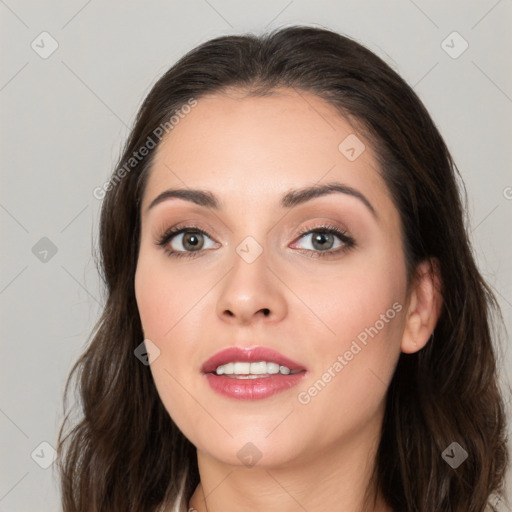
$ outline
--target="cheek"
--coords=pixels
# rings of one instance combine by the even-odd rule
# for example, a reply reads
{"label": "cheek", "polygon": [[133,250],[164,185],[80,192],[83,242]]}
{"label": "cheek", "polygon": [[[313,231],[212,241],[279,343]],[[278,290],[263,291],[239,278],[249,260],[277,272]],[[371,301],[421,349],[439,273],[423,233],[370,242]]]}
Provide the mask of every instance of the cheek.
{"label": "cheek", "polygon": [[204,339],[204,324],[213,307],[208,291],[212,289],[215,283],[211,276],[191,275],[182,267],[170,264],[160,255],[147,252],[140,255],[134,282],[136,299],[145,339],[151,340],[158,348],[161,356],[151,364],[151,369],[154,370],[155,380],[160,379],[169,380],[169,372],[181,380],[189,380],[193,371],[199,372],[197,353],[198,346],[195,341]]}
{"label": "cheek", "polygon": [[369,327],[373,326],[391,307],[390,315],[393,321],[378,326],[386,336],[401,323],[395,321],[396,311],[391,308],[396,301],[401,304],[405,298],[405,274],[399,262],[391,263],[392,258],[373,260],[369,257],[359,261],[353,265],[348,265],[324,279],[314,280],[307,279],[295,282],[293,286],[295,294],[304,299],[304,303],[311,305],[311,321],[315,321],[319,339],[323,340],[316,348],[327,353],[340,351],[345,344]]}
{"label": "cheek", "polygon": [[168,267],[152,255],[141,254],[135,276],[135,295],[145,338],[150,340],[159,348],[159,356],[149,365],[156,388],[164,406],[180,429],[190,431],[190,425],[201,420],[201,409],[191,407],[189,392],[197,394],[190,382],[195,369],[192,363],[195,348],[190,341],[199,335],[193,331],[200,329],[201,323],[191,319],[196,315],[204,315],[199,298],[205,293],[193,286],[187,286],[187,282],[182,273],[171,272]]}
{"label": "cheek", "polygon": [[315,312],[323,325],[316,327],[315,360],[310,379],[299,391],[298,401],[308,412],[309,418],[324,418],[327,410],[330,418],[330,424],[321,428],[333,429],[333,435],[340,424],[346,422],[349,413],[352,425],[360,425],[376,412],[384,397],[394,372],[400,353],[400,344],[403,325],[405,290],[405,274],[398,257],[372,261],[370,257],[366,263],[361,260],[359,266],[351,266],[350,272],[340,273],[329,280],[323,280],[321,284],[306,284],[303,291],[308,293],[310,303],[315,305]]}
{"label": "cheek", "polygon": [[158,344],[172,337],[180,321],[198,300],[200,296],[199,291],[184,279],[183,273],[172,271],[170,266],[165,264],[161,257],[150,255],[141,254],[137,267],[134,286],[137,304],[145,336]]}

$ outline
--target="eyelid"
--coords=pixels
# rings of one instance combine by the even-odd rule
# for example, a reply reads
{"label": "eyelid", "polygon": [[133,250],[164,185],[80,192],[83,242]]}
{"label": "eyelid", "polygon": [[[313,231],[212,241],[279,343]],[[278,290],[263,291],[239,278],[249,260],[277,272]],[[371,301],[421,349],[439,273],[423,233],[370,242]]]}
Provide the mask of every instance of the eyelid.
{"label": "eyelid", "polygon": [[160,229],[156,229],[155,240],[156,245],[171,234],[176,235],[180,232],[187,231],[195,231],[204,234],[210,238],[214,240],[214,237],[209,233],[214,232],[213,228],[208,225],[204,226],[201,226],[201,223],[190,220],[185,220],[167,227],[162,226]]}
{"label": "eyelid", "polygon": [[209,232],[195,224],[180,223],[167,229],[161,234],[157,236],[155,244],[163,246],[168,244],[172,240],[181,234],[189,232],[196,232],[206,236],[216,243],[220,243],[215,240],[215,238],[210,235]]}
{"label": "eyelid", "polygon": [[317,251],[313,251],[309,249],[305,249],[305,251],[328,255],[333,255],[356,246],[355,239],[345,229],[330,223],[324,223],[301,229],[296,239],[292,245],[294,245],[306,236],[318,232],[328,233],[337,237],[340,241],[342,245],[335,250]]}

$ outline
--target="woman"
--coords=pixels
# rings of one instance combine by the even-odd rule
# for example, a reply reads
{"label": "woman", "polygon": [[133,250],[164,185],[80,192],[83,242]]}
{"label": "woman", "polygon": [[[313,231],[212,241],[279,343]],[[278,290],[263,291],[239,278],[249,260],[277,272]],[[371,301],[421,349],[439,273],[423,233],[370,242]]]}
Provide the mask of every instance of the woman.
{"label": "woman", "polygon": [[142,106],[119,163],[109,183],[94,192],[103,198],[100,231],[101,270],[107,289],[105,310],[93,333],[92,342],[71,372],[78,378],[84,418],[70,429],[61,428],[59,450],[64,511],[136,511],[325,510],[397,512],[483,512],[502,489],[507,462],[505,412],[498,384],[495,349],[491,333],[491,313],[500,313],[495,297],[475,266],[466,230],[455,165],[435,125],[415,93],[387,64],[358,43],[328,30],[292,26],[264,36],[217,37],[188,53],[155,84]]}

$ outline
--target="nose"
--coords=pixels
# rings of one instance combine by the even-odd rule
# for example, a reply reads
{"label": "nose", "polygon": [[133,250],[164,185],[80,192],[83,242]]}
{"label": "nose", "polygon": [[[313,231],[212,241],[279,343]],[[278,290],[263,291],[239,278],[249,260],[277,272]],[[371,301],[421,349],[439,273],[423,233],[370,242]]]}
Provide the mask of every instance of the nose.
{"label": "nose", "polygon": [[233,267],[224,280],[217,301],[217,314],[222,321],[234,324],[244,325],[263,321],[275,323],[281,320],[287,315],[287,304],[284,286],[281,280],[276,276],[277,272],[269,268],[264,252],[254,261],[249,263],[236,254],[234,258]]}

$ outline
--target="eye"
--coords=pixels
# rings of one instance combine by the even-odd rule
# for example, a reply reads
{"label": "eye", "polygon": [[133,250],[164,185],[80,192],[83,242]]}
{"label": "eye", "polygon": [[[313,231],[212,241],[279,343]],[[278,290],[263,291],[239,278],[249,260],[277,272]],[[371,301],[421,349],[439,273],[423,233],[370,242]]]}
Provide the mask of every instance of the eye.
{"label": "eye", "polygon": [[185,226],[183,227],[175,227],[168,230],[159,238],[157,245],[162,246],[168,255],[179,257],[195,256],[202,251],[216,246],[216,242],[211,239],[205,231],[195,226]]}
{"label": "eye", "polygon": [[[304,240],[307,242],[303,244],[302,250],[317,255],[315,257],[331,255],[347,251],[356,245],[354,239],[340,229],[334,226],[327,225],[301,232],[299,240]],[[299,243],[294,242],[294,247]]]}
{"label": "eye", "polygon": [[[204,230],[196,226],[178,226],[169,229],[159,238],[156,244],[164,249],[165,253],[172,257],[196,257],[208,250],[219,246]],[[326,257],[345,252],[356,246],[354,239],[336,226],[325,225],[300,232],[299,241],[306,240],[305,247],[297,248],[312,257]],[[301,242],[296,242],[291,246],[295,248]]]}

